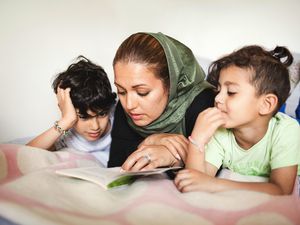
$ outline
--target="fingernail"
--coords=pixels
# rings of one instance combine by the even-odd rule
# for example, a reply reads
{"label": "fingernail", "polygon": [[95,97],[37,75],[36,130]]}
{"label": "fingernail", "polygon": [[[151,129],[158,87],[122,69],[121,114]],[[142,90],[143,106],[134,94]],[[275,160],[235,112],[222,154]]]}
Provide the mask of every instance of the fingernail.
{"label": "fingernail", "polygon": [[121,168],[120,169],[121,174],[123,172],[125,172],[125,170]]}
{"label": "fingernail", "polygon": [[175,155],[176,159],[180,161],[181,159],[181,158],[179,154],[177,154]]}

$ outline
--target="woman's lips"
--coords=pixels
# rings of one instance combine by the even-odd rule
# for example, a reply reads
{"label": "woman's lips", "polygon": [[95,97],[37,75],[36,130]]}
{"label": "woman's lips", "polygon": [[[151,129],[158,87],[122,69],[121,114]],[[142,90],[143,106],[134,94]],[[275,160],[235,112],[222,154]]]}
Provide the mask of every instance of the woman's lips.
{"label": "woman's lips", "polygon": [[134,120],[138,120],[142,119],[142,114],[135,114],[131,113],[129,114],[132,119]]}

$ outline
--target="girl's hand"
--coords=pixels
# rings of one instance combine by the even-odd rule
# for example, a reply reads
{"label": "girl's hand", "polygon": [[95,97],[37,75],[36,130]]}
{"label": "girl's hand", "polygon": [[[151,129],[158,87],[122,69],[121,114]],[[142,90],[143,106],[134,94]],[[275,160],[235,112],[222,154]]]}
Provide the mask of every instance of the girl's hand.
{"label": "girl's hand", "polygon": [[200,113],[198,116],[191,135],[192,137],[199,145],[204,146],[207,144],[218,128],[225,124],[225,117],[223,113],[218,109],[215,107],[211,108],[209,108]]}
{"label": "girl's hand", "polygon": [[62,117],[61,118],[59,121],[59,125],[65,130],[68,130],[73,127],[73,126],[77,121],[78,118],[77,115],[76,111],[72,103],[72,101],[70,97],[70,93],[71,89],[70,88],[64,89],[58,88],[57,91],[57,97],[58,105],[60,109]]}
{"label": "girl's hand", "polygon": [[187,154],[187,150],[189,141],[184,136],[180,134],[161,133],[159,134],[153,134],[144,139],[144,141],[140,143],[141,144],[137,147],[140,148],[151,145],[162,145],[167,148],[170,152],[176,159],[180,161],[181,160],[185,161]]}
{"label": "girl's hand", "polygon": [[174,157],[166,147],[162,145],[142,145],[144,146],[140,147],[128,157],[122,166],[122,169],[127,171],[131,171],[150,170],[158,167],[175,166],[179,166],[182,162],[180,161]]}
{"label": "girl's hand", "polygon": [[180,192],[187,192],[198,191],[213,192],[212,188],[214,187],[216,179],[215,177],[212,177],[199,171],[191,169],[185,169],[178,172],[174,181],[175,185]]}

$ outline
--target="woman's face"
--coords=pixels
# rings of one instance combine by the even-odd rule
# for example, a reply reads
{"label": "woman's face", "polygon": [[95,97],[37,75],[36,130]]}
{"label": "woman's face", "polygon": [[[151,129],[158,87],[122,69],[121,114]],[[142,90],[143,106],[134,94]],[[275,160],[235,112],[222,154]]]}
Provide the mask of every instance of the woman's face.
{"label": "woman's face", "polygon": [[139,63],[130,62],[126,63],[122,62],[117,62],[114,67],[114,82],[117,88],[118,96],[123,107],[126,112],[137,126],[145,126],[151,123],[155,120],[160,117],[167,105],[168,99],[168,91],[164,87],[162,80],[158,79],[153,72],[149,70],[147,66]]}

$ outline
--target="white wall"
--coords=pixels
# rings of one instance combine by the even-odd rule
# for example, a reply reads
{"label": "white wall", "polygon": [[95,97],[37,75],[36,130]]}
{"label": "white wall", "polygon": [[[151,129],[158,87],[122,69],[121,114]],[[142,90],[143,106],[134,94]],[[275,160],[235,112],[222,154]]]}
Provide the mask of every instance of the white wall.
{"label": "white wall", "polygon": [[55,74],[65,69],[77,55],[82,54],[104,67],[112,80],[112,68],[111,63],[115,52],[121,41],[134,32],[143,31],[162,32],[174,37],[187,45],[194,51],[195,55],[214,59],[246,44],[260,44],[272,49],[276,45],[285,45],[295,52],[300,52],[300,30],[299,26],[300,16],[300,0],[254,0],[250,1],[232,0],[129,0],[28,0],[0,0],[0,96],[1,100],[0,121],[0,142],[5,142],[16,138],[35,135],[50,127],[59,116],[56,106],[56,100],[51,88],[52,79]]}

